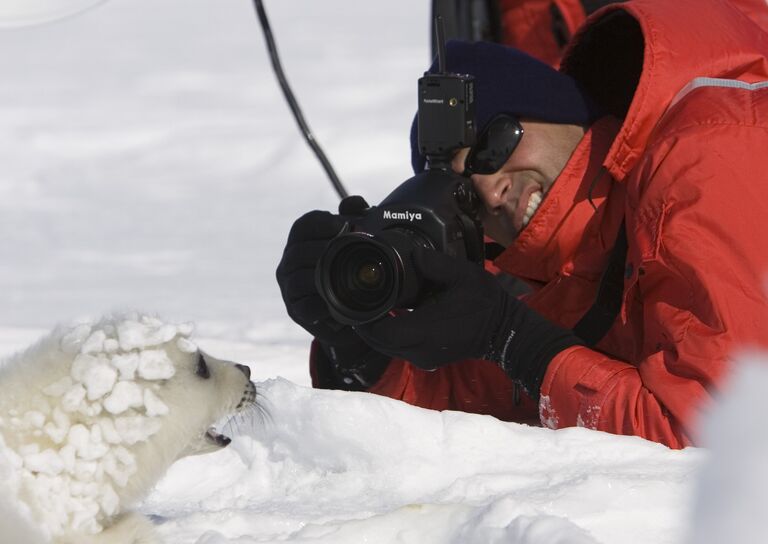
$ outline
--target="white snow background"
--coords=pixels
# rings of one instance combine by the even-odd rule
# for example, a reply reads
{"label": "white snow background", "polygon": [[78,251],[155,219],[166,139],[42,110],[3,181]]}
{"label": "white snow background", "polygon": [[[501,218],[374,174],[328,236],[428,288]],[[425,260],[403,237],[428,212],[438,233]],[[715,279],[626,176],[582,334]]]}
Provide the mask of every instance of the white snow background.
{"label": "white snow background", "polygon": [[[134,307],[197,325],[196,342],[215,356],[248,363],[272,418],[233,429],[238,435],[227,450],[178,462],[139,509],[153,517],[168,544],[248,544],[256,542],[610,544],[765,542],[768,501],[768,432],[764,423],[768,371],[758,356],[750,357],[703,434],[711,448],[673,451],[644,440],[576,429],[553,431],[506,423],[484,416],[423,410],[373,395],[311,390],[306,368],[308,336],[286,317],[273,274],[292,221],[310,208],[334,209],[337,199],[319,166],[300,137],[273,75],[250,0],[114,0],[61,22],[0,32],[0,356],[24,347],[58,323]],[[416,80],[428,64],[428,1],[404,0],[384,2],[266,0],[287,73],[312,128],[349,189],[375,203],[410,174],[407,132],[415,107]],[[8,487],[0,496],[0,543],[36,543],[11,498],[16,476],[0,463],[0,479]]]}

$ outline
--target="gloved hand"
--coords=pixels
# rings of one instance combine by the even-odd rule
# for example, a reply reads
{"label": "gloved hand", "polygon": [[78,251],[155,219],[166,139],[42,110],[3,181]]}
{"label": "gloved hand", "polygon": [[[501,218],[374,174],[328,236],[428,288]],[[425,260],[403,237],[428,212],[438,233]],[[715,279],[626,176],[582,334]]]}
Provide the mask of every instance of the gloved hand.
{"label": "gloved hand", "polygon": [[343,219],[326,211],[315,210],[307,213],[298,219],[291,228],[282,258],[277,268],[276,275],[283,299],[289,316],[318,340],[335,345],[344,345],[359,339],[349,326],[343,325],[332,318],[325,302],[318,293],[315,282],[315,266],[331,240],[340,233],[345,224]]}
{"label": "gloved hand", "polygon": [[[362,387],[374,382],[386,368],[389,357],[373,351],[351,328],[336,321],[331,315],[325,302],[320,296],[315,283],[315,270],[317,263],[330,241],[346,226],[343,218],[325,211],[316,211],[307,213],[297,220],[291,228],[283,255],[276,272],[277,281],[289,316],[318,340],[337,378],[347,386],[354,385],[347,380],[354,379]],[[358,213],[368,206],[361,197],[347,197],[340,206],[340,211],[348,216]]]}
{"label": "gloved hand", "polygon": [[435,250],[419,248],[413,254],[415,266],[425,279],[437,286],[437,293],[412,310],[355,327],[358,334],[377,351],[395,357],[401,357],[422,368],[431,369],[464,359],[481,358],[495,362],[501,366],[510,378],[522,384],[530,394],[537,398],[546,367],[556,354],[570,346],[582,343],[573,333],[552,323],[506,292],[494,276],[471,262],[453,258]]}

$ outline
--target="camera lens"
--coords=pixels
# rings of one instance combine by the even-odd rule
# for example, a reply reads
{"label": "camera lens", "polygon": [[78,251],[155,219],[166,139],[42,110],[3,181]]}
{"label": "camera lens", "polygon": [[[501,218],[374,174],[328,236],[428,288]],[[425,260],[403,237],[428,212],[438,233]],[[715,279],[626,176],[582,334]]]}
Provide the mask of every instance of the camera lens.
{"label": "camera lens", "polygon": [[420,291],[421,280],[410,261],[410,254],[417,245],[431,247],[428,240],[412,230],[396,228],[383,231],[374,236],[355,232],[340,235],[333,239],[318,263],[316,270],[316,280],[319,293],[328,305],[331,315],[339,322],[353,325],[367,322],[380,318],[392,309],[412,302]]}
{"label": "camera lens", "polygon": [[378,246],[368,241],[358,241],[349,244],[339,250],[331,262],[329,267],[330,285],[332,292],[340,305],[354,312],[368,312],[375,311],[383,305],[392,297],[395,284],[395,269],[390,257]]}
{"label": "camera lens", "polygon": [[376,262],[371,262],[369,263],[364,263],[357,269],[357,279],[360,285],[364,288],[375,288],[381,285],[383,276],[382,263]]}

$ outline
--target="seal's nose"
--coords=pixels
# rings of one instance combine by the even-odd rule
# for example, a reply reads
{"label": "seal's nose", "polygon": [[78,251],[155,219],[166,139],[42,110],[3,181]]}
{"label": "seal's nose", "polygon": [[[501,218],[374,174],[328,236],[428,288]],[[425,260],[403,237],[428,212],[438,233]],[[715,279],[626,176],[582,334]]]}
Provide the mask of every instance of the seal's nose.
{"label": "seal's nose", "polygon": [[242,371],[245,375],[250,381],[251,372],[249,367],[244,365],[238,364],[234,365],[241,371]]}

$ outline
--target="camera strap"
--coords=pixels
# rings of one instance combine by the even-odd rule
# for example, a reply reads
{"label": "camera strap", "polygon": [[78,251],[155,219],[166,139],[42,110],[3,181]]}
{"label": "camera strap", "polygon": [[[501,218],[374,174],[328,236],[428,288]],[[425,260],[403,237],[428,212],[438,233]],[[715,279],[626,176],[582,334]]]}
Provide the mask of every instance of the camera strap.
{"label": "camera strap", "polygon": [[615,244],[611,252],[608,265],[602,276],[595,301],[575,326],[572,331],[590,347],[596,345],[607,333],[621,310],[623,299],[626,257],[628,245],[626,232],[625,221],[622,221]]}

